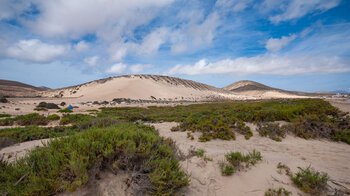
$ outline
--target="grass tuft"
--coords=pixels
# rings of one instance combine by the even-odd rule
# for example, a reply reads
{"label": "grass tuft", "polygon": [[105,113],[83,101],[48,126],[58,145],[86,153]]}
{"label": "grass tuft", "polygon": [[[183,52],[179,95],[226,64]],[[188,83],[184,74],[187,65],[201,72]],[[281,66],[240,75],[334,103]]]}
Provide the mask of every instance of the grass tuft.
{"label": "grass tuft", "polygon": [[267,196],[288,196],[292,194],[292,192],[286,190],[285,188],[281,187],[280,188],[276,189],[278,190],[270,188],[266,191],[264,195]]}
{"label": "grass tuft", "polygon": [[318,171],[316,171],[312,168],[310,166],[304,169],[300,168],[298,169],[301,170],[291,177],[291,178],[294,184],[296,184],[303,192],[312,194],[313,195],[320,195],[326,191],[327,189],[327,182],[329,179],[328,175],[326,173],[322,173]]}

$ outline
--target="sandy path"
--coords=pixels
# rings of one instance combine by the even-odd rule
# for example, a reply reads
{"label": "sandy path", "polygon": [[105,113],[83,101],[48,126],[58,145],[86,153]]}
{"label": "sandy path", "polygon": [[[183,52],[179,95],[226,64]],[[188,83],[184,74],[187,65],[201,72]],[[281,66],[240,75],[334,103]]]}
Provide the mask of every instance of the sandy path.
{"label": "sandy path", "polygon": [[[350,162],[350,146],[344,143],[340,143],[317,140],[306,140],[289,136],[281,142],[276,142],[270,139],[258,136],[254,125],[250,125],[254,132],[254,136],[249,140],[245,140],[243,136],[237,134],[237,141],[230,141],[214,140],[203,143],[197,141],[197,137],[192,141],[187,138],[186,132],[171,132],[170,128],[176,125],[176,123],[167,123],[152,124],[159,132],[161,136],[168,137],[174,140],[181,151],[186,154],[190,149],[197,148],[205,149],[207,156],[213,158],[213,161],[205,162],[202,158],[194,157],[185,160],[180,163],[187,173],[191,175],[191,182],[189,187],[184,190],[185,195],[261,195],[269,188],[273,188],[284,187],[295,195],[305,195],[295,187],[287,176],[277,173],[277,164],[281,162],[289,166],[293,172],[298,171],[297,167],[305,167],[310,165],[317,170],[329,173],[330,178],[350,189],[350,167],[348,163]],[[229,177],[222,176],[217,162],[224,159],[224,154],[230,151],[239,151],[245,153],[254,149],[261,151],[264,160],[246,171],[241,171]],[[328,184],[334,187],[333,183]]]}
{"label": "sandy path", "polygon": [[14,162],[15,160],[25,156],[28,152],[32,150],[36,147],[40,147],[44,145],[43,144],[47,143],[50,139],[43,139],[41,140],[36,140],[20,143],[7,147],[4,148],[0,150],[0,156],[2,156],[7,160],[10,162]]}

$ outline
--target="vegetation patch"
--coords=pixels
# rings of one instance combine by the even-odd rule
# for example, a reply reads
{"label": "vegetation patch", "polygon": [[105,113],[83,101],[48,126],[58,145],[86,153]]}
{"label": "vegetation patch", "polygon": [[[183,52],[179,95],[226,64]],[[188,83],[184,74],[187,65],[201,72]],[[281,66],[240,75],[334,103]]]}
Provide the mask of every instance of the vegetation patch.
{"label": "vegetation patch", "polygon": [[0,114],[0,118],[7,117],[11,117],[11,115],[9,114]]}
{"label": "vegetation patch", "polygon": [[211,160],[213,159],[205,155],[205,150],[203,149],[197,149],[192,152],[195,156],[203,158],[203,159],[205,162],[209,161],[213,161]]}
{"label": "vegetation patch", "polygon": [[291,177],[291,178],[294,184],[296,184],[303,192],[308,193],[314,195],[322,195],[327,189],[327,182],[329,179],[328,175],[326,173],[322,173],[318,171],[316,171],[312,168],[310,166],[304,169],[300,168],[298,169],[301,170]]}
{"label": "vegetation patch", "polygon": [[292,194],[293,193],[289,191],[282,187],[281,187],[277,189],[270,188],[266,191],[264,195],[267,196],[288,196]]}
{"label": "vegetation patch", "polygon": [[40,102],[37,107],[38,108],[54,109],[60,109],[60,107],[56,104],[54,103]]}
{"label": "vegetation patch", "polygon": [[75,127],[64,127],[60,126],[54,127],[42,127],[31,126],[27,127],[21,127],[11,128],[1,129],[0,132],[0,138],[10,138],[16,142],[17,143],[34,140],[49,138],[65,136],[70,135],[76,132],[81,131]]}
{"label": "vegetation patch", "polygon": [[68,115],[63,115],[60,122],[61,125],[72,124],[77,124],[87,122],[94,118],[93,117],[89,115],[85,114],[66,114]]}
{"label": "vegetation patch", "polygon": [[281,142],[283,137],[284,139],[286,135],[286,131],[283,127],[282,129],[278,123],[272,123],[268,122],[266,123],[258,123],[257,126],[257,132],[259,132],[259,135],[264,137],[268,137],[273,140]]}
{"label": "vegetation patch", "polygon": [[[261,133],[276,140],[282,139],[285,133],[289,132],[303,138],[313,138],[320,137],[349,143],[350,121],[346,114],[340,111],[324,100],[318,99],[299,99],[297,100],[283,100],[261,101],[235,101],[189,105],[185,106],[181,105],[173,107],[167,106],[155,107],[157,106],[151,106],[147,108],[125,107],[122,108],[102,107],[98,115],[100,117],[114,117],[122,120],[131,121],[135,121],[139,120],[152,122],[163,121],[175,121],[181,124],[177,127],[172,128],[172,131],[180,131],[201,132],[202,134],[199,138],[200,141],[205,142],[216,138],[226,140],[230,140],[235,139],[235,132],[243,134],[248,139],[252,136],[252,132],[243,122],[261,123],[262,128]],[[265,122],[283,121],[290,122],[287,127],[279,127],[279,131],[275,125],[265,124]],[[266,134],[266,126],[269,128]]]}
{"label": "vegetation patch", "polygon": [[19,160],[13,164],[9,164],[4,161],[0,161],[0,193],[12,195],[52,195],[67,190],[72,191],[85,184],[89,181],[93,181],[96,175],[104,168],[110,168],[114,171],[125,170],[133,173],[136,183],[141,183],[143,186],[149,182],[150,186],[145,186],[140,190],[141,194],[164,195],[174,195],[176,190],[189,184],[189,177],[180,169],[178,161],[174,155],[171,141],[162,139],[154,129],[148,126],[141,125],[137,125],[130,123],[122,123],[111,127],[102,129],[94,128],[68,137],[64,137],[52,141],[37,150],[31,151],[29,155]]}
{"label": "vegetation patch", "polygon": [[[225,158],[226,160],[219,163],[221,170],[222,174],[225,175],[232,175],[235,171],[240,170],[244,168],[248,168],[251,166],[256,164],[257,162],[262,160],[261,152],[254,150],[245,155],[239,152],[232,152],[225,154]],[[233,169],[230,168],[232,167]]]}
{"label": "vegetation patch", "polygon": [[72,113],[73,111],[71,109],[67,108],[63,109],[58,110],[58,112],[63,113]]}
{"label": "vegetation patch", "polygon": [[4,97],[0,97],[0,103],[8,103],[8,100]]}
{"label": "vegetation patch", "polygon": [[60,116],[56,114],[52,114],[52,115],[47,116],[47,119],[50,121],[59,120],[60,118]]}

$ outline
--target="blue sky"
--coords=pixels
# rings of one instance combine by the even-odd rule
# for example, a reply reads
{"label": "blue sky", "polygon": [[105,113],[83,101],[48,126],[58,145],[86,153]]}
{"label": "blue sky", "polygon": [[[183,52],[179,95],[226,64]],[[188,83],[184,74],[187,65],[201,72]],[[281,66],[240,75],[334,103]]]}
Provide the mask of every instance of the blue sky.
{"label": "blue sky", "polygon": [[244,79],[257,81],[271,86],[290,90],[315,91],[350,90],[350,12],[350,0],[219,0],[215,1],[177,0],[22,0],[1,0],[0,5],[0,78],[19,81],[37,86],[45,86],[56,88],[77,84],[111,76],[130,74],[160,74],[189,79],[219,87]]}

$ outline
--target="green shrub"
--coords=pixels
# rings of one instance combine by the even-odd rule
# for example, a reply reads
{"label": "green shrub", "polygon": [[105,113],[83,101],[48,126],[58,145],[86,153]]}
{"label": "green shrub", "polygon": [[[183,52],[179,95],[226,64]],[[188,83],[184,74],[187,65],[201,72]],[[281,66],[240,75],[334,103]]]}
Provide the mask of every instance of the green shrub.
{"label": "green shrub", "polygon": [[63,127],[59,126],[55,127],[43,127],[30,126],[26,127],[21,127],[11,128],[1,129],[0,132],[0,138],[5,137],[13,139],[17,142],[22,142],[41,139],[49,138],[58,137],[69,135],[79,131],[80,130],[75,127]]}
{"label": "green shrub", "polygon": [[54,109],[60,109],[60,107],[56,104],[54,103],[40,102],[37,107],[38,108]]}
{"label": "green shrub", "polygon": [[8,103],[8,100],[4,97],[0,97],[0,103]]}
{"label": "green shrub", "polygon": [[261,153],[255,150],[252,151],[245,155],[239,152],[230,152],[224,155],[226,160],[220,163],[221,164],[220,167],[223,175],[227,175],[223,173],[223,169],[224,171],[227,164],[228,165],[232,166],[234,172],[243,168],[247,168],[251,166],[251,165],[255,165],[258,161],[262,160],[262,158]]}
{"label": "green shrub", "polygon": [[17,116],[15,119],[16,123],[22,126],[35,125],[47,125],[48,123],[48,122],[47,118],[43,115],[41,115],[37,113],[32,113],[30,114]]}
{"label": "green shrub", "polygon": [[63,109],[58,110],[58,112],[63,113],[72,113],[73,111],[71,109],[67,108]]}
{"label": "green shrub", "polygon": [[285,188],[281,187],[280,188],[276,189],[278,190],[270,188],[266,191],[264,195],[267,196],[287,196],[291,195],[291,192],[286,190]]}
{"label": "green shrub", "polygon": [[9,114],[0,114],[0,118],[5,117],[11,117],[11,115]]}
{"label": "green shrub", "polygon": [[60,105],[61,106],[65,106],[67,104],[65,102],[61,102]]}
{"label": "green shrub", "polygon": [[37,107],[33,109],[36,111],[48,111],[48,109],[41,107]]}
{"label": "green shrub", "polygon": [[259,135],[264,137],[268,137],[271,139],[279,142],[281,141],[283,140],[281,139],[286,137],[286,132],[284,128],[283,127],[282,129],[278,123],[258,123],[257,126],[257,132],[259,132]]}
{"label": "green shrub", "polygon": [[229,176],[235,173],[235,170],[233,166],[229,164],[224,161],[220,161],[222,162],[219,162],[219,164],[221,171],[222,175],[227,176]]}
{"label": "green shrub", "polygon": [[[129,123],[122,123],[109,128],[97,129],[91,129],[68,137],[64,137],[52,141],[37,150],[31,151],[29,155],[19,160],[14,164],[9,164],[1,160],[0,163],[0,192],[12,195],[52,195],[64,190],[68,190],[72,191],[81,186],[94,179],[95,177],[91,171],[94,168],[98,170],[107,167],[116,170],[125,170],[128,172],[134,172],[135,180],[143,178],[142,176],[148,176],[145,181],[140,181],[143,187],[149,181],[152,187],[145,187],[143,194],[162,195],[174,195],[176,190],[184,186],[188,185],[189,181],[188,177],[180,168],[178,161],[173,155],[172,142],[169,140],[162,140],[154,129],[150,127],[142,125],[136,125]],[[20,180],[19,180],[22,176],[26,176]]]}
{"label": "green shrub", "polygon": [[47,116],[47,119],[50,121],[59,120],[60,118],[60,116],[56,114],[52,114],[52,115]]}
{"label": "green shrub", "polygon": [[303,192],[312,194],[313,195],[320,195],[326,191],[327,187],[327,182],[329,179],[328,175],[325,173],[320,173],[319,171],[315,171],[314,169],[309,166],[310,167],[304,168],[306,169],[299,168],[300,171],[295,174],[291,178],[294,184],[296,184]]}
{"label": "green shrub", "polygon": [[61,118],[60,124],[63,125],[70,124],[68,123],[77,124],[81,123],[86,122],[92,119],[93,117],[89,115],[85,114],[65,114],[67,115],[63,115]]}

